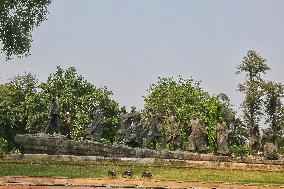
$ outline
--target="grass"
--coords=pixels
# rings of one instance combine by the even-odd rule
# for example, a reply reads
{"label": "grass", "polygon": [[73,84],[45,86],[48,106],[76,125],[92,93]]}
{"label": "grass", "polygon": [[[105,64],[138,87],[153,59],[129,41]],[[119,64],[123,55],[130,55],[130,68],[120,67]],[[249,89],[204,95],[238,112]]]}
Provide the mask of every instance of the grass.
{"label": "grass", "polygon": [[211,169],[193,168],[161,167],[157,167],[133,165],[120,165],[113,163],[108,164],[86,165],[77,165],[63,164],[47,163],[43,164],[37,163],[0,163],[0,176],[20,176],[43,177],[49,177],[88,178],[94,178],[107,177],[107,172],[110,170],[115,170],[120,178],[122,173],[124,170],[131,170],[134,174],[134,178],[141,178],[141,173],[144,171],[151,172],[154,179],[183,181],[194,181],[217,182],[242,183],[276,184],[284,184],[284,172],[245,170],[225,170]]}

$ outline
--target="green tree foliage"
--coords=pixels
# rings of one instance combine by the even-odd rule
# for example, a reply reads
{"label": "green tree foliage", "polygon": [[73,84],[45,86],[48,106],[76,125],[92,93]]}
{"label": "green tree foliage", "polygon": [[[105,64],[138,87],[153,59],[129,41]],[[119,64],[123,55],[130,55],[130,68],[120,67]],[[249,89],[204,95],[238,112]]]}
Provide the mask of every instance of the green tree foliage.
{"label": "green tree foliage", "polygon": [[242,106],[244,114],[244,122],[247,126],[249,128],[251,141],[256,140],[254,144],[251,145],[252,150],[257,151],[260,146],[258,140],[259,139],[254,139],[259,137],[260,133],[259,132],[259,123],[261,119],[262,113],[263,98],[264,92],[262,89],[263,80],[262,77],[267,71],[271,69],[265,64],[266,60],[259,55],[259,54],[254,51],[250,50],[244,58],[242,62],[237,68],[238,69],[237,74],[244,73],[245,75],[245,83],[239,84],[238,89],[241,93],[242,91],[245,95],[245,99],[241,106]]}
{"label": "green tree foliage", "polygon": [[27,133],[26,127],[29,120],[29,106],[28,99],[36,95],[37,81],[34,75],[28,73],[23,76],[17,76],[11,79],[9,83],[4,84],[0,85],[0,136],[4,138],[8,143],[8,147],[10,151],[14,147],[14,142],[13,144],[15,133]]}
{"label": "green tree foliage", "polygon": [[265,122],[267,124],[269,124],[269,128],[270,128],[272,132],[273,138],[277,140],[277,143],[279,143],[282,145],[284,144],[281,138],[282,138],[284,126],[284,109],[283,104],[281,100],[283,98],[284,94],[284,88],[282,84],[280,83],[275,83],[271,81],[269,81],[265,83],[264,82],[263,87],[265,91],[264,109],[265,115],[266,113]]}
{"label": "green tree foliage", "polygon": [[283,104],[281,100],[283,97],[284,89],[282,84],[280,83],[275,83],[271,81],[264,83],[265,95],[265,99],[264,104],[265,106],[266,120],[265,122],[269,124],[272,129],[276,132],[279,132],[281,129],[281,127],[283,124],[284,119],[283,114]]}
{"label": "green tree foliage", "polygon": [[[46,105],[52,98],[56,96],[59,98],[61,110],[63,120],[62,121],[62,128],[70,129],[72,134],[72,138],[77,139],[84,136],[83,126],[91,123],[90,112],[95,106],[99,106],[103,110],[104,120],[103,138],[107,139],[108,141],[112,143],[116,132],[119,118],[119,112],[120,112],[118,104],[113,100],[110,99],[112,92],[107,89],[106,87],[98,88],[84,79],[81,75],[77,75],[76,70],[73,66],[65,70],[59,67],[58,67],[56,72],[48,77],[48,81],[40,85],[41,92],[40,90],[39,94],[42,100],[43,98]],[[45,111],[46,116],[47,115],[48,111]]]}
{"label": "green tree foliage", "polygon": [[230,101],[230,100],[226,94],[222,93],[221,93],[216,96],[221,104],[220,106],[219,104],[219,114],[222,115],[229,129],[228,144],[231,146],[244,146],[246,141],[248,137],[248,133],[247,129],[241,119],[240,119],[236,116],[236,112],[233,110],[232,106],[233,106]]}
{"label": "green tree foliage", "polygon": [[52,0],[0,0],[0,39],[2,42],[3,46],[1,50],[6,54],[6,58],[9,59],[14,55],[20,57],[29,55],[29,52],[32,40],[32,32],[34,28],[39,26],[46,18],[47,12],[48,14],[47,8],[51,1]]}
{"label": "green tree foliage", "polygon": [[[218,117],[223,116],[229,125],[234,116],[234,112],[229,108],[225,108],[226,104],[222,102],[215,96],[211,96],[206,92],[201,89],[199,82],[194,82],[193,79],[184,79],[180,77],[178,81],[177,81],[172,78],[159,78],[159,81],[155,84],[151,85],[149,91],[148,89],[149,95],[144,98],[146,107],[150,107],[156,110],[161,116],[165,116],[169,111],[175,115],[180,121],[182,137],[181,144],[182,149],[187,149],[187,142],[189,134],[190,134],[189,125],[192,115],[194,114],[204,121],[208,134],[208,143],[211,151],[216,150],[216,133],[215,129],[217,124]],[[170,128],[164,128],[165,131]]]}
{"label": "green tree foliage", "polygon": [[61,110],[61,128],[63,128],[62,132],[66,133],[71,130],[71,137],[74,139],[78,139],[84,137],[84,126],[91,123],[90,112],[93,107],[97,104],[102,110],[105,118],[104,122],[103,137],[107,142],[112,143],[117,129],[119,113],[120,111],[117,103],[109,97],[113,94],[106,87],[98,88],[84,79],[82,76],[77,74],[75,68],[73,67],[63,70],[62,68],[58,67],[56,72],[50,75],[47,81],[39,84],[35,76],[29,73],[22,76],[17,76],[11,79],[8,83],[0,85],[0,137],[4,138],[8,143],[9,150],[12,150],[15,144],[13,143],[15,134],[22,133],[36,133],[40,132],[46,127],[48,122],[49,104],[51,99],[56,96],[59,98]]}

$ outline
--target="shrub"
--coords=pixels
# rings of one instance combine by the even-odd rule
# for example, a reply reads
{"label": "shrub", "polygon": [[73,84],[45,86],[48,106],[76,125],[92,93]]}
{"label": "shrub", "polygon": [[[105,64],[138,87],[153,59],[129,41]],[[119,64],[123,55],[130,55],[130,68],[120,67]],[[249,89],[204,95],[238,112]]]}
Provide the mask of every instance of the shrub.
{"label": "shrub", "polygon": [[246,156],[249,152],[249,151],[248,147],[244,146],[238,146],[234,145],[230,147],[229,150],[231,154],[238,156]]}

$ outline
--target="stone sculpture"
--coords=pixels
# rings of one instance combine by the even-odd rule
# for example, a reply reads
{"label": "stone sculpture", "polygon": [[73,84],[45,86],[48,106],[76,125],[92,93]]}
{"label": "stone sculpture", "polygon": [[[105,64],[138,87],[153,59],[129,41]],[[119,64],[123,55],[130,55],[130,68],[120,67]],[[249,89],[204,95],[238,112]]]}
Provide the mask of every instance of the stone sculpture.
{"label": "stone sculpture", "polygon": [[228,138],[228,134],[229,134],[227,126],[222,117],[220,117],[219,120],[216,130],[217,132],[217,138],[218,150],[218,154],[221,155],[229,155],[228,142],[227,144]]}
{"label": "stone sculpture", "polygon": [[201,121],[194,115],[193,114],[189,127],[191,127],[192,132],[188,139],[188,150],[192,152],[196,151],[199,153],[204,153],[206,150],[205,146],[204,142],[205,143],[204,139],[205,129]]}
{"label": "stone sculpture", "polygon": [[59,101],[57,97],[53,97],[55,98],[52,98],[50,105],[49,119],[48,126],[44,129],[44,133],[47,134],[53,134],[55,133],[60,134],[60,110]]}
{"label": "stone sculpture", "polygon": [[85,127],[86,139],[88,140],[92,140],[98,142],[102,141],[101,140],[102,131],[103,127],[103,123],[104,119],[103,114],[100,108],[98,107],[94,107],[91,113],[92,121],[93,122]]}
{"label": "stone sculpture", "polygon": [[176,150],[178,147],[180,143],[180,138],[181,134],[180,129],[180,124],[177,118],[172,114],[170,114],[167,118],[167,123],[169,124],[170,128],[170,136],[168,142],[169,143],[173,144],[172,145],[173,150]]}
{"label": "stone sculpture", "polygon": [[263,148],[264,150],[264,155],[263,153],[264,157],[265,157],[270,160],[275,160],[279,159],[278,151],[276,145],[274,145],[274,144],[270,142],[266,142]]}
{"label": "stone sculpture", "polygon": [[129,119],[129,115],[126,110],[126,108],[124,105],[121,109],[120,120],[120,130],[119,128],[118,132],[116,136],[116,139],[117,143],[122,143],[124,142],[127,130],[131,125],[131,119]]}
{"label": "stone sculpture", "polygon": [[260,141],[260,134],[258,126],[252,126],[254,127],[250,128],[250,132],[249,143],[250,149],[255,153],[257,153],[260,149],[261,146]]}
{"label": "stone sculpture", "polygon": [[162,140],[161,128],[160,127],[161,121],[159,116],[154,109],[150,108],[148,111],[148,117],[147,121],[149,126],[149,131],[147,135],[147,136],[150,140],[152,144],[152,148],[155,149],[157,148],[157,142],[161,144]]}
{"label": "stone sculpture", "polygon": [[262,140],[261,141],[263,145],[263,153],[264,157],[265,157],[270,160],[275,160],[279,159],[277,144],[277,137],[276,135],[271,128],[268,128],[263,130]]}
{"label": "stone sculpture", "polygon": [[131,108],[131,112],[128,114],[128,118],[131,122],[131,123],[130,127],[126,130],[125,141],[126,144],[131,147],[142,147],[142,127],[143,127],[141,122],[142,120],[141,114],[137,111],[136,112],[136,107],[132,106]]}

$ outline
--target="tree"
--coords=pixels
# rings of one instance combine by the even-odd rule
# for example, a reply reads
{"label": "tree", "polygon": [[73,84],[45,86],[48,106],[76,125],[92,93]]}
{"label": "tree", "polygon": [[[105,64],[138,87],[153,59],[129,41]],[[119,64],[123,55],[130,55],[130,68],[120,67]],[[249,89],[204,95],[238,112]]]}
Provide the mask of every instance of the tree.
{"label": "tree", "polygon": [[[208,142],[210,150],[212,151],[216,150],[216,133],[215,129],[217,124],[218,117],[223,116],[227,122],[230,120],[225,113],[231,111],[229,108],[223,111],[221,109],[226,105],[220,102],[216,96],[211,96],[206,92],[201,89],[199,82],[194,82],[193,79],[184,79],[180,77],[178,81],[177,81],[172,78],[159,78],[159,81],[155,84],[151,85],[148,91],[149,92],[148,96],[144,97],[145,103],[145,108],[152,108],[157,111],[158,114],[162,116],[166,116],[169,111],[173,114],[179,119],[181,127],[181,148],[186,150],[188,137],[190,133],[188,125],[190,122],[192,115],[194,114],[204,121],[208,134]],[[168,132],[169,128],[163,125],[163,131]]]}
{"label": "tree", "polygon": [[11,150],[15,146],[14,139],[16,133],[27,133],[27,125],[29,121],[29,104],[27,100],[28,99],[36,95],[36,90],[38,83],[36,77],[29,73],[24,74],[26,75],[20,76],[16,76],[11,79],[10,82],[0,85],[0,136],[6,140],[8,144],[8,150]]}
{"label": "tree", "polygon": [[275,139],[276,140],[272,142],[280,143],[284,143],[281,139],[281,133],[283,132],[284,120],[284,108],[283,104],[281,100],[283,98],[284,92],[284,88],[282,84],[280,83],[275,83],[271,81],[269,81],[263,84],[265,92],[264,109],[265,114],[266,112],[265,123],[270,125],[269,126],[269,127],[272,133],[271,134],[273,139]]}
{"label": "tree", "polygon": [[51,1],[52,0],[0,0],[0,39],[2,42],[3,46],[1,50],[3,52],[6,54],[6,60],[10,59],[14,56],[20,57],[29,55],[30,48],[32,40],[32,32],[34,28],[39,26],[46,19],[46,15],[48,14],[47,8]]}
{"label": "tree", "polygon": [[[84,79],[84,77],[76,73],[76,69],[73,67],[68,68],[65,70],[57,66],[57,71],[49,76],[47,81],[40,84],[39,99],[43,99],[44,103],[48,104],[53,97],[57,96],[60,102],[62,122],[62,128],[66,128],[66,132],[70,130],[71,132],[71,137],[74,139],[78,139],[84,136],[84,127],[91,122],[90,112],[95,106],[99,106],[102,109],[104,118],[104,125],[102,137],[109,143],[113,143],[118,124],[120,110],[119,109],[118,103],[111,99],[112,92],[105,87],[98,88]],[[41,127],[45,127],[47,123],[47,109],[45,109],[45,113],[40,115],[36,114],[34,115],[39,117],[44,116],[46,121]],[[36,126],[32,122],[31,125]]]}
{"label": "tree", "polygon": [[104,120],[103,137],[107,143],[113,143],[118,124],[120,109],[119,111],[118,103],[111,99],[112,92],[105,87],[98,88],[84,79],[84,77],[76,73],[76,69],[73,67],[63,70],[62,68],[58,67],[56,72],[50,75],[47,81],[39,84],[35,76],[29,73],[22,76],[17,76],[13,78],[7,83],[0,85],[0,138],[2,137],[8,144],[8,150],[12,150],[15,146],[14,139],[15,134],[37,133],[42,132],[48,123],[49,104],[51,99],[56,96],[59,98],[61,111],[61,127],[65,129],[61,131],[65,134],[70,131],[72,139],[79,139],[84,137],[84,126],[91,123],[90,111],[97,105],[103,110]]}
{"label": "tree", "polygon": [[270,68],[264,63],[267,61],[254,51],[250,50],[247,54],[243,59],[242,63],[237,67],[238,70],[236,74],[245,73],[245,78],[246,80],[244,84],[239,84],[238,89],[241,93],[242,91],[245,95],[245,99],[241,106],[243,108],[244,116],[244,121],[249,129],[250,140],[250,144],[251,150],[255,151],[255,152],[259,150],[260,146],[260,139],[259,124],[262,114],[263,97],[264,93],[262,89],[263,80],[262,77]]}
{"label": "tree", "polygon": [[221,93],[217,95],[217,97],[220,103],[218,110],[219,114],[224,116],[223,118],[227,124],[229,131],[228,142],[229,146],[244,146],[248,136],[248,132],[242,120],[236,116],[236,111],[233,110],[233,106],[230,101],[230,100],[226,94],[222,93]]}

